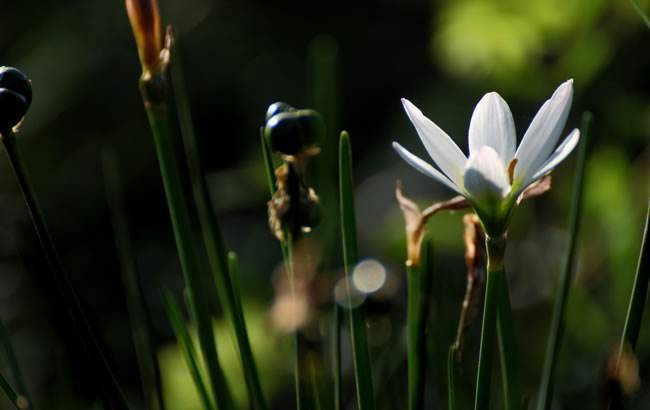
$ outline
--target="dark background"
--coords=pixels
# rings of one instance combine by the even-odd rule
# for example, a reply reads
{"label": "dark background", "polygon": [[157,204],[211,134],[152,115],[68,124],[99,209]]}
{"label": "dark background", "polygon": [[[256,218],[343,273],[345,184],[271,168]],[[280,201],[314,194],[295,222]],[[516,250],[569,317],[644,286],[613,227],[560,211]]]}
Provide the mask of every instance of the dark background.
{"label": "dark background", "polygon": [[[567,129],[577,127],[585,109],[594,113],[587,168],[585,197],[576,281],[571,293],[556,388],[558,408],[596,408],[606,358],[620,335],[638,254],[649,190],[650,80],[649,32],[629,2],[518,0],[373,1],[343,2],[165,0],[160,3],[163,21],[173,24],[178,39],[174,57],[183,65],[202,158],[227,245],[240,255],[247,318],[266,393],[279,409],[290,404],[292,364],[286,338],[272,328],[266,313],[274,297],[272,276],[281,258],[277,243],[267,229],[265,204],[268,196],[258,138],[267,105],[277,100],[322,110],[329,128],[321,156],[313,162],[311,185],[320,193],[325,209],[325,222],[315,236],[324,252],[318,275],[334,280],[341,276],[334,191],[336,141],[340,128],[350,131],[354,151],[360,254],[383,262],[393,288],[372,297],[370,334],[381,408],[400,408],[405,387],[394,383],[405,379],[402,325],[404,318],[404,244],[402,220],[393,195],[394,181],[402,179],[407,193],[424,205],[449,198],[452,193],[405,165],[389,146],[394,139],[425,158],[425,153],[398,100],[407,96],[464,148],[472,108],[485,92],[496,90],[510,103],[520,137],[542,102],[567,78],[575,78],[575,98]],[[102,154],[108,149],[117,152],[134,248],[155,329],[169,409],[198,409],[194,389],[163,310],[159,290],[166,287],[180,293],[183,285],[150,132],[137,86],[140,68],[123,2],[30,0],[3,3],[0,15],[0,64],[21,68],[32,80],[34,101],[21,130],[18,143],[53,236],[80,299],[125,392],[136,405],[141,402],[139,378],[103,179]],[[44,261],[12,171],[5,157],[0,162],[0,313],[9,330],[38,408],[59,409],[90,408],[97,399],[97,386],[78,353],[69,348],[72,339],[60,299]],[[510,232],[508,264],[526,390],[533,398],[540,375],[555,285],[566,254],[568,208],[575,160],[574,154],[554,172],[553,190],[517,209]],[[429,226],[434,239],[436,264],[432,372],[428,401],[444,406],[444,353],[454,333],[464,286],[461,213],[436,216]],[[224,364],[237,397],[245,396],[233,347],[215,301],[215,322]],[[475,322],[468,334],[464,388],[470,396],[479,332]],[[643,379],[650,380],[650,336],[647,314],[637,350]],[[633,398],[633,408],[641,408],[650,398],[646,385]],[[318,322],[327,328],[326,314]]]}

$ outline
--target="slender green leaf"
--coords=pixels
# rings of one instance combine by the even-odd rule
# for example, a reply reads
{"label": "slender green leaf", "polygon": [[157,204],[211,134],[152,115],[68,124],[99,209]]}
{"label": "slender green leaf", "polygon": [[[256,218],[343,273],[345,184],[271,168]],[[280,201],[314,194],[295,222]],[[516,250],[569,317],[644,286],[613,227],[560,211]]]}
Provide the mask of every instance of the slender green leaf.
{"label": "slender green leaf", "polygon": [[333,347],[332,351],[333,369],[333,376],[334,384],[333,382],[334,394],[334,406],[335,410],[342,410],[343,406],[342,399],[342,384],[341,351],[341,332],[343,312],[341,307],[338,303],[334,303],[334,315],[333,324],[334,328],[333,335]]}
{"label": "slender green leaf", "polygon": [[[340,138],[339,155],[339,175],[340,207],[344,264],[347,277],[346,284],[348,288],[348,297],[351,298],[351,276],[358,259],[356,236],[356,222],[354,204],[353,177],[352,168],[352,152],[348,133],[343,131]],[[353,358],[358,408],[360,410],[375,410],[375,403],[369,350],[367,340],[365,314],[362,306],[349,308]]]}
{"label": "slender green leaf", "polygon": [[[182,72],[183,67],[178,52],[172,71],[172,81],[180,125],[194,198],[199,218],[203,238],[209,263],[211,267],[219,298],[231,322],[242,366],[249,397],[254,410],[266,410],[267,406],[262,391],[256,364],[253,355],[246,327],[244,315],[239,298],[233,286],[231,276],[237,274],[229,271],[229,264],[221,231],[213,210],[214,208],[201,162],[192,120],[188,95],[185,86],[185,80]],[[233,264],[230,268],[236,269],[236,256],[233,255]]]}
{"label": "slender green leaf", "polygon": [[102,153],[103,172],[107,198],[110,209],[116,249],[121,268],[123,280],[126,292],[127,310],[130,317],[133,341],[141,377],[145,404],[148,409],[165,409],[159,363],[151,337],[153,322],[147,307],[143,288],[137,269],[132,247],[124,201],[121,178],[117,155],[114,150],[107,148]]}
{"label": "slender green leaf", "polygon": [[627,342],[633,350],[635,349],[641,328],[642,320],[648,293],[648,288],[650,281],[650,274],[648,241],[647,237],[650,214],[650,202],[646,214],[645,226],[642,239],[642,243],[633,286],[624,327],[620,344],[621,352]]}
{"label": "slender green leaf", "polygon": [[582,117],[581,132],[581,138],[574,180],[574,190],[571,205],[569,224],[569,241],[568,250],[563,270],[560,279],[558,294],[556,295],[547,346],[537,408],[539,410],[551,410],[556,364],[560,349],[565,321],[564,317],[574,270],[574,261],[581,216],[584,181],[584,174],[589,137],[589,130],[592,118],[591,113],[585,112]]}
{"label": "slender green leaf", "polygon": [[210,410],[214,408],[200,370],[199,363],[195,350],[194,345],[188,332],[179,307],[173,296],[170,292],[165,292],[164,297],[165,309],[178,341],[191,374],[195,386],[203,407],[206,410]]}

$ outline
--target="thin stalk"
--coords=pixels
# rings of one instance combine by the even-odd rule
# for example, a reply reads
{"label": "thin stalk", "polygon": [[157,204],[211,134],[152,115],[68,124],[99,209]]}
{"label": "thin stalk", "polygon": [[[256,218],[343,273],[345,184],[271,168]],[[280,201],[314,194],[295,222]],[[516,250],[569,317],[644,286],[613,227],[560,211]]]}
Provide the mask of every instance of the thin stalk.
{"label": "thin stalk", "polygon": [[565,314],[574,268],[574,261],[581,216],[584,181],[584,175],[589,137],[589,130],[592,118],[591,113],[585,112],[582,117],[581,129],[582,133],[574,179],[574,190],[571,205],[569,224],[569,239],[568,250],[563,270],[561,274],[558,292],[555,299],[544,364],[537,406],[537,410],[550,410],[552,405],[554,382],[557,358],[559,354],[565,323]]}
{"label": "thin stalk", "polygon": [[[344,264],[347,280],[348,296],[351,300],[351,276],[358,259],[356,236],[356,222],[355,218],[351,146],[348,133],[343,131],[340,138],[339,155],[339,175],[340,207]],[[375,405],[369,349],[367,340],[365,312],[362,305],[349,308],[350,329],[351,333],[354,370],[358,406],[358,410],[375,410]]]}
{"label": "thin stalk", "polygon": [[18,395],[5,378],[1,373],[0,375],[0,389],[2,389],[7,397],[15,408],[19,410],[29,408],[27,407],[22,407],[19,403],[21,396]]}
{"label": "thin stalk", "polygon": [[[4,378],[0,375],[2,387],[5,391],[12,402],[22,409],[34,409],[33,402],[28,394],[25,382],[11,341],[7,330],[1,319],[0,321],[0,338],[4,347],[8,363],[12,373],[12,375],[17,387],[18,394],[14,392]],[[10,392],[17,396],[12,399],[10,394]]]}
{"label": "thin stalk", "polygon": [[505,410],[521,410],[523,402],[519,373],[519,367],[518,352],[514,330],[508,282],[505,272],[500,277],[500,292],[497,321],[497,327],[500,359]]}
{"label": "thin stalk", "polygon": [[129,230],[123,194],[121,177],[116,154],[112,149],[105,149],[102,154],[102,160],[105,188],[111,214],[115,245],[121,269],[125,290],[128,312],[130,317],[133,341],[142,382],[144,401],[147,409],[165,409],[159,363],[152,340],[152,335],[153,324],[146,304],[144,290],[138,273]]}
{"label": "thin stalk", "polygon": [[105,356],[102,351],[85,314],[80,301],[64,268],[48,229],[42,212],[28,176],[25,170],[16,142],[16,135],[11,130],[2,132],[1,138],[20,187],[44,255],[50,268],[73,327],[78,335],[82,351],[88,361],[94,365],[88,367],[100,371],[101,379],[99,387],[108,405],[120,408],[128,408],[127,402]]}
{"label": "thin stalk", "polygon": [[333,338],[333,376],[334,384],[333,382],[334,394],[334,406],[335,410],[340,410],[343,408],[342,397],[342,381],[341,358],[341,334],[342,318],[343,314],[341,306],[337,303],[334,303],[334,318],[333,322],[334,327]]}
{"label": "thin stalk", "polygon": [[198,360],[194,345],[182,317],[180,309],[175,299],[171,293],[165,291],[164,296],[164,300],[166,312],[184,356],[189,369],[203,408],[205,410],[211,410],[215,408],[211,400],[198,364]]}
{"label": "thin stalk", "polygon": [[213,211],[214,208],[199,155],[181,63],[178,58],[172,68],[172,81],[182,136],[184,143],[186,157],[203,239],[219,297],[232,325],[248,392],[253,409],[266,410],[267,406],[263,395],[257,368],[250,343],[246,326],[244,314],[239,302],[239,295],[234,291],[231,276],[237,274],[229,271],[228,260],[222,234],[216,217]]}
{"label": "thin stalk", "polygon": [[423,257],[420,264],[407,264],[407,285],[408,289],[407,306],[407,352],[408,374],[408,410],[423,410],[426,373],[427,354],[426,347],[426,333],[428,312],[430,304],[431,279],[432,273],[429,268],[432,264],[431,245],[431,237],[426,235],[421,244]]}
{"label": "thin stalk", "polygon": [[[293,333],[294,355],[294,380],[295,386],[296,408],[298,410],[305,408],[304,403],[305,401],[302,383],[303,377],[302,372],[300,346],[301,346],[300,339],[299,329],[296,328]],[[286,258],[284,262],[286,268],[288,280],[292,297],[295,301],[295,277],[293,251],[294,250],[293,235],[289,232],[285,230],[286,238]]]}
{"label": "thin stalk", "polygon": [[448,410],[457,410],[458,406],[457,406],[456,375],[456,368],[457,364],[456,361],[458,349],[457,345],[453,345],[449,348],[448,355],[447,369],[448,383]]}
{"label": "thin stalk", "polygon": [[[260,146],[261,146],[267,184],[269,189],[270,197],[272,197],[276,190],[276,182],[275,168],[271,154],[271,150],[265,137],[264,136],[264,128],[260,127]],[[281,241],[280,244],[283,260],[286,265],[288,258],[288,247],[286,243]]]}
{"label": "thin stalk", "polygon": [[621,338],[619,356],[621,356],[625,345],[629,344],[633,351],[635,350],[641,327],[641,323],[642,319],[648,292],[648,286],[650,282],[649,250],[647,237],[650,214],[650,202],[646,214],[646,219],[641,248],[631,295],[626,318]]}
{"label": "thin stalk", "polygon": [[218,358],[209,307],[205,290],[202,286],[198,258],[194,241],[190,216],[190,208],[183,191],[179,169],[171,137],[167,99],[168,87],[167,76],[163,73],[146,80],[141,80],[141,89],[144,103],[153,135],[163,183],[174,233],[179,259],[187,287],[191,313],[196,321],[200,347],[207,366],[211,387],[219,410],[228,410],[233,408],[232,396]]}
{"label": "thin stalk", "polygon": [[315,358],[312,356],[309,357],[310,371],[310,382],[312,389],[312,395],[314,400],[314,404],[315,410],[321,410],[322,408],[318,386],[318,375],[316,369]]}
{"label": "thin stalk", "polygon": [[492,368],[492,360],[494,345],[496,319],[499,306],[500,293],[502,276],[504,275],[503,262],[506,240],[504,236],[493,238],[486,236],[486,247],[488,259],[487,268],[487,275],[484,304],[478,367],[476,388],[475,405],[475,410],[489,410]]}

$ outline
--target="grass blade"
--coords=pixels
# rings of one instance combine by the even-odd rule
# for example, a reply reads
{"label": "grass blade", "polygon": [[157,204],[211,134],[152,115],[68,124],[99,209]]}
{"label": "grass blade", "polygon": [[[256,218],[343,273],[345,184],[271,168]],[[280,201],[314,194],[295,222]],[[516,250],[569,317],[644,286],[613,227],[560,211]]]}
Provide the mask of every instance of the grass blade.
{"label": "grass blade", "polygon": [[[257,368],[250,343],[239,296],[234,289],[231,276],[238,273],[229,271],[229,265],[230,259],[227,257],[222,235],[217,219],[213,211],[213,206],[198,150],[182,68],[181,60],[177,58],[172,69],[172,81],[180,125],[194,197],[206,251],[220,300],[232,325],[242,366],[248,393],[254,409],[261,410],[266,410],[267,406],[263,396]],[[233,255],[233,264],[230,268],[237,269],[236,256]]]}
{"label": "grass blade", "polygon": [[153,327],[152,320],[145,301],[144,291],[137,269],[131,241],[122,189],[122,185],[117,156],[114,150],[106,148],[102,153],[103,172],[107,198],[109,203],[116,249],[121,268],[127,304],[127,310],[130,317],[133,341],[141,377],[145,404],[147,409],[165,409],[159,363],[151,337]]}
{"label": "grass blade", "polygon": [[631,296],[620,344],[622,350],[627,342],[634,351],[638,339],[641,327],[641,323],[648,292],[648,286],[650,282],[650,276],[649,255],[647,234],[650,215],[650,204],[649,202],[646,218],[640,253]]}
{"label": "grass blade", "polygon": [[432,281],[433,266],[431,247],[432,243],[430,235],[425,235],[421,245],[423,258],[420,264],[407,264],[407,284],[408,288],[407,309],[407,343],[408,379],[408,396],[409,410],[423,410],[426,375],[427,352],[426,345],[426,332],[428,315],[430,304],[430,297]]}
{"label": "grass blade", "polygon": [[[348,298],[351,293],[351,278],[352,272],[358,260],[356,237],[356,222],[354,204],[354,200],[351,147],[348,133],[343,131],[340,138],[339,155],[339,178],[340,204],[344,265],[347,278],[346,283],[348,287]],[[369,350],[367,340],[365,314],[362,305],[350,308],[349,312],[352,342],[352,348],[358,408],[360,410],[375,410],[375,403]]]}
{"label": "grass blade", "polygon": [[569,224],[569,240],[568,251],[564,267],[560,279],[559,289],[555,301],[547,345],[547,346],[537,408],[539,410],[547,410],[551,409],[554,380],[557,358],[559,354],[564,326],[564,319],[573,273],[574,260],[581,213],[584,182],[584,175],[589,137],[589,129],[592,117],[590,112],[583,113],[581,126],[582,138],[579,149],[574,182],[574,190],[571,205]]}
{"label": "grass blade", "polygon": [[198,360],[193,343],[186,328],[179,306],[171,293],[165,291],[164,296],[164,300],[166,312],[172,326],[178,342],[182,350],[203,407],[206,410],[212,410],[214,407],[209,396],[208,391],[199,367]]}
{"label": "grass blade", "polygon": [[334,328],[333,335],[333,347],[332,351],[333,369],[334,410],[340,410],[343,408],[342,397],[342,377],[341,354],[341,331],[343,312],[339,304],[335,302],[334,305],[334,315],[333,324]]}
{"label": "grass blade", "polygon": [[30,407],[22,406],[18,401],[22,398],[15,391],[1,373],[0,375],[0,389],[2,389],[6,395],[8,399],[9,399],[16,409],[26,409]]}
{"label": "grass blade", "polygon": [[[193,317],[196,321],[200,347],[208,370],[210,383],[219,410],[228,410],[233,408],[232,396],[218,358],[206,291],[202,286],[196,245],[194,241],[190,215],[190,206],[184,194],[177,160],[175,156],[168,115],[169,111],[166,96],[169,87],[164,73],[157,77],[142,80],[141,84],[143,100],[154,139],[155,146],[180,262],[188,292],[190,308]],[[161,93],[159,87],[167,91]]]}
{"label": "grass blade", "polygon": [[455,345],[453,345],[449,348],[448,357],[448,364],[447,372],[448,382],[448,410],[458,410],[456,394],[457,396],[456,385],[456,355],[457,349]]}

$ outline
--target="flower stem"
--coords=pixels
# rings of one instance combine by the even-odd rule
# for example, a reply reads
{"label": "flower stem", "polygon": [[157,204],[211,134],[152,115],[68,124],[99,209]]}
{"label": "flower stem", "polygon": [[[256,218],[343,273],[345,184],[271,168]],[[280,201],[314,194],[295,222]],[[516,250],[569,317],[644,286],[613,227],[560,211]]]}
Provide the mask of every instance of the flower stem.
{"label": "flower stem", "polygon": [[89,363],[88,368],[99,371],[101,379],[99,388],[109,407],[128,408],[126,399],[118,383],[85,315],[80,301],[65,270],[46,225],[44,217],[23,164],[16,142],[16,135],[9,130],[1,133],[1,138],[22,192],[38,238],[48,264],[53,274],[54,279],[75,331],[78,335],[82,351]]}
{"label": "flower stem", "polygon": [[480,346],[475,402],[474,410],[484,410],[489,408],[492,368],[492,360],[494,345],[496,319],[499,303],[502,277],[504,274],[503,263],[506,241],[505,236],[492,238],[486,235],[486,247],[488,260],[487,267],[487,275]]}
{"label": "flower stem", "polygon": [[[356,227],[353,190],[352,165],[352,153],[348,133],[343,131],[340,138],[339,153],[339,180],[341,220],[344,264],[347,280],[345,281],[348,288],[348,297],[351,298],[351,276],[358,259],[356,236]],[[353,359],[356,387],[358,410],[375,410],[375,405],[370,358],[367,340],[365,314],[363,309],[364,305],[349,308]]]}
{"label": "flower stem", "polygon": [[456,361],[458,349],[458,344],[454,344],[449,348],[448,355],[447,381],[448,383],[448,410],[457,410],[456,385],[456,369],[457,365]]}
{"label": "flower stem", "polygon": [[235,272],[229,271],[228,259],[219,223],[213,211],[214,208],[199,155],[182,68],[183,68],[177,52],[172,71],[174,92],[180,125],[194,198],[198,213],[201,230],[208,258],[220,300],[228,315],[234,332],[248,392],[253,409],[260,410],[266,410],[267,406],[263,395],[257,368],[248,336],[244,314],[239,301],[240,295],[234,290],[233,283]]}
{"label": "flower stem", "polygon": [[144,104],[152,131],[175,238],[179,258],[187,287],[191,311],[196,323],[200,345],[208,370],[212,390],[219,410],[228,410],[233,408],[231,394],[218,358],[207,297],[201,283],[199,266],[191,226],[189,205],[183,191],[177,160],[175,156],[169,127],[168,108],[166,97],[169,88],[166,77],[164,73],[147,80],[140,81]]}
{"label": "flower stem", "polygon": [[508,283],[504,269],[504,273],[500,277],[500,292],[497,321],[497,328],[501,366],[504,401],[504,409],[508,410],[512,409],[521,410],[523,401],[520,384],[518,358],[518,352],[514,330]]}
{"label": "flower stem", "polygon": [[579,149],[574,181],[574,190],[571,205],[569,224],[569,237],[568,252],[560,279],[560,284],[554,305],[545,358],[537,406],[537,410],[550,410],[552,403],[552,395],[557,358],[559,354],[564,326],[564,317],[573,275],[573,270],[579,225],[581,215],[585,168],[588,143],[588,133],[592,117],[589,112],[585,112],[582,117],[581,129],[582,135]]}
{"label": "flower stem", "polygon": [[407,284],[408,288],[407,307],[407,331],[408,395],[409,410],[422,410],[423,407],[427,357],[426,344],[426,331],[432,281],[430,268],[432,259],[431,250],[431,237],[427,234],[422,241],[421,247],[423,257],[419,264],[407,264]]}

